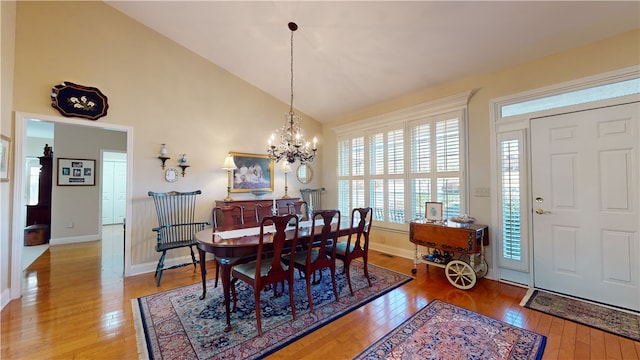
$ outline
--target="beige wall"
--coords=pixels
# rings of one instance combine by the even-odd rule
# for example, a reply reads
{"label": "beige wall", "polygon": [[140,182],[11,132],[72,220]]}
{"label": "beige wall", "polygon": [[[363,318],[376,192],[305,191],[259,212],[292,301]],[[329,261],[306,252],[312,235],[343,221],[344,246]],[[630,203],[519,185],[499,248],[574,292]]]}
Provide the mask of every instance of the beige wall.
{"label": "beige wall", "polygon": [[[16,60],[13,111],[56,116],[60,115],[50,104],[51,87],[65,81],[98,88],[108,97],[109,107],[107,116],[99,119],[98,123],[126,125],[133,128],[133,152],[132,218],[127,220],[127,230],[132,236],[131,262],[135,266],[150,264],[154,266],[158,256],[154,249],[155,238],[151,228],[157,225],[152,203],[147,196],[148,191],[185,191],[199,189],[203,191],[197,215],[200,220],[207,220],[214,201],[226,197],[227,173],[220,169],[228,151],[265,154],[269,134],[283,123],[288,106],[231,74],[100,2],[19,2],[17,6],[16,31]],[[158,155],[160,143],[166,143],[171,157],[167,164],[176,167],[178,154],[186,152],[191,166],[186,175],[174,183],[165,183]],[[301,113],[306,134],[321,134],[321,124]],[[284,175],[276,171],[275,194],[280,197],[284,192]],[[297,194],[301,185],[289,174],[289,194]],[[252,194],[234,194],[234,199],[253,198]],[[320,181],[318,176],[312,183],[303,186],[319,187]],[[77,119],[80,123],[89,120]]]}
{"label": "beige wall", "polygon": [[[13,138],[12,117],[12,107],[13,95],[12,91],[14,74],[15,17],[16,9],[16,3],[12,1],[0,1],[0,32],[1,36],[0,63],[0,134]],[[11,209],[13,202],[11,191],[12,182],[0,182],[0,290],[1,308],[7,303],[10,297],[9,291],[11,274],[10,269],[11,248],[10,243],[11,237],[10,233],[12,218]],[[9,163],[11,173],[12,163]]]}
{"label": "beige wall", "polygon": [[[21,2],[17,4],[15,44],[15,73],[12,63],[5,63],[5,53],[12,53],[11,41],[5,42],[6,30],[12,31],[11,5],[2,0],[2,133],[12,126],[10,110],[54,116],[60,115],[50,105],[49,95],[52,86],[66,80],[100,89],[109,99],[109,113],[99,123],[125,125],[133,128],[133,179],[132,190],[133,218],[126,221],[132,237],[131,259],[134,266],[157,261],[151,227],[155,226],[155,214],[146,194],[149,190],[157,191],[201,189],[204,193],[198,211],[198,218],[207,219],[213,201],[226,195],[226,174],[220,167],[228,150],[264,154],[268,134],[281,125],[288,106],[100,2]],[[323,200],[326,207],[336,207],[335,190],[335,136],[331,127],[472,89],[479,89],[469,104],[470,188],[489,187],[489,99],[628,66],[638,64],[640,31],[634,32],[491,74],[465,79],[349,115],[323,126],[303,115],[303,125],[308,134],[320,134],[320,156],[313,165],[316,169],[314,181],[302,187],[324,186],[328,190]],[[180,153],[187,153],[191,165],[186,176],[173,184],[165,183],[157,157],[160,143],[166,143],[173,159]],[[401,251],[410,250],[407,234],[376,231],[373,241]],[[13,237],[2,225],[0,282],[3,298],[8,286],[7,248]],[[489,198],[470,197],[471,213],[484,223],[490,223]],[[10,193],[8,184],[2,183],[2,208],[6,210],[13,199],[3,196]],[[276,194],[282,194],[284,183],[282,174],[276,173]],[[5,93],[6,81],[14,77],[13,98]],[[296,194],[300,186],[290,175],[289,194]],[[246,195],[235,195],[234,198],[251,198]]]}
{"label": "beige wall", "polygon": [[[477,89],[468,105],[469,125],[469,165],[470,213],[477,218],[479,223],[491,224],[490,197],[477,197],[473,195],[473,188],[490,188],[490,124],[489,101],[496,98],[631,66],[640,64],[640,30],[635,30],[612,38],[517,66],[500,71],[457,81],[438,88],[429,89],[395,101],[383,104],[346,116],[324,126],[323,135],[325,146],[323,168],[330,171],[323,171],[323,184],[329,193],[336,193],[337,185],[335,173],[336,166],[336,138],[333,127],[375,116],[413,105],[461,93],[468,90]],[[408,240],[408,234],[378,230],[372,234],[372,247],[402,255],[412,254],[412,244]],[[337,199],[328,198],[326,204],[330,207],[337,207]]]}

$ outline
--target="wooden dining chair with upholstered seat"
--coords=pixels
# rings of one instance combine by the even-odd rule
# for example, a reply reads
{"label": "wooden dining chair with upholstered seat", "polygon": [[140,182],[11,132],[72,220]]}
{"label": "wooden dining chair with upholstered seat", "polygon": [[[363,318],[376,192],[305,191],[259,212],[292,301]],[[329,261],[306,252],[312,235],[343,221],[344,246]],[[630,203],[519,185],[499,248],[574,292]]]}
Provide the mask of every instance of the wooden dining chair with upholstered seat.
{"label": "wooden dining chair with upholstered seat", "polygon": [[[325,268],[329,268],[330,270],[334,294],[337,302],[339,298],[336,283],[335,273],[336,263],[336,247],[331,247],[331,251],[327,250],[330,240],[339,232],[340,220],[340,210],[322,210],[314,213],[312,217],[312,221],[311,234],[310,238],[312,243],[302,247],[305,251],[297,251],[291,254],[282,257],[285,264],[290,265],[293,261],[293,266],[303,272],[306,283],[306,288],[310,311],[314,313],[313,303],[311,293],[311,276],[317,271],[321,271]],[[332,230],[332,220],[337,219],[337,227],[334,233]],[[316,225],[320,226],[320,222],[323,223],[318,235],[316,231]],[[293,247],[298,245],[294,243]]]}
{"label": "wooden dining chair with upholstered seat", "polygon": [[[228,228],[240,225],[244,225],[244,207],[239,205],[230,205],[228,206],[217,206],[213,208],[212,213],[212,217],[214,230]],[[214,287],[218,286],[219,270],[220,266],[216,258],[216,266]]]}
{"label": "wooden dining chair with upholstered seat", "polygon": [[287,203],[288,211],[289,214],[299,215],[303,215],[301,220],[308,220],[311,218],[311,214],[309,214],[309,210],[308,205],[306,201],[298,200],[300,201],[294,201]]}
{"label": "wooden dining chair with upholstered seat", "polygon": [[[353,291],[350,276],[350,265],[353,259],[362,258],[364,266],[364,273],[370,287],[372,286],[368,271],[368,258],[369,238],[372,222],[372,207],[365,208],[356,208],[352,210],[351,219],[351,229],[357,228],[356,232],[350,232],[346,241],[335,242],[335,250],[336,258],[342,260],[344,264],[344,271],[346,275],[351,295],[353,296]],[[334,251],[334,245],[329,245],[327,251]]]}
{"label": "wooden dining chair with upholstered seat", "polygon": [[[155,205],[158,221],[158,227],[152,228],[152,231],[156,232],[156,251],[162,253],[158,262],[155,273],[156,280],[159,287],[164,270],[166,270],[193,264],[195,270],[198,261],[195,259],[194,248],[198,243],[193,237],[198,231],[202,230],[211,223],[207,222],[199,222],[195,221],[195,212],[197,196],[201,194],[200,190],[188,192],[180,192],[174,191],[163,193],[158,193],[150,191],[147,193],[153,200]],[[187,263],[178,264],[167,268],[164,267],[164,261],[168,250],[190,247],[192,261]]]}
{"label": "wooden dining chair with upholstered seat", "polygon": [[[233,311],[235,311],[237,303],[235,284],[238,280],[244,281],[254,288],[255,306],[258,334],[262,336],[261,318],[260,311],[260,298],[261,292],[265,286],[272,285],[276,288],[278,283],[288,282],[289,297],[292,315],[294,320],[296,319],[293,289],[294,268],[286,265],[282,262],[281,258],[285,250],[286,238],[286,228],[290,221],[295,224],[295,229],[292,241],[296,243],[298,235],[298,220],[296,216],[288,214],[281,216],[272,216],[264,217],[261,222],[258,246],[256,256],[256,260],[245,264],[235,265],[232,270],[231,292],[234,304]],[[265,232],[265,227],[275,225],[275,233],[271,236]],[[265,241],[265,237],[268,239],[272,237],[272,242],[266,246]],[[293,256],[295,256],[295,251],[293,250]]]}

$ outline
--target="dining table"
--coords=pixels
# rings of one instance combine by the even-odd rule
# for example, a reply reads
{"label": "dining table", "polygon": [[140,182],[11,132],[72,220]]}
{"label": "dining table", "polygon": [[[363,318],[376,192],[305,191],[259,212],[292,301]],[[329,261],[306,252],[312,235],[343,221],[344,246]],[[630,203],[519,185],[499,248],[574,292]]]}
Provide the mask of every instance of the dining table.
{"label": "dining table", "polygon": [[[203,290],[200,299],[205,299],[207,290],[206,279],[207,274],[205,257],[207,252],[213,254],[220,267],[226,314],[226,332],[231,330],[230,302],[231,270],[234,265],[246,263],[256,259],[260,234],[260,226],[255,223],[251,225],[237,225],[216,228],[210,227],[204,229],[194,234],[199,255]],[[348,235],[352,232],[357,231],[357,224],[352,228],[350,218],[341,216],[340,221],[332,222],[333,239]],[[303,244],[311,241],[312,220],[298,222],[298,242]],[[272,243],[273,226],[269,227],[265,226],[264,239],[264,244]],[[287,241],[290,247],[295,235],[295,226],[289,226],[286,231]],[[319,235],[323,223],[316,223],[317,230],[313,233]]]}

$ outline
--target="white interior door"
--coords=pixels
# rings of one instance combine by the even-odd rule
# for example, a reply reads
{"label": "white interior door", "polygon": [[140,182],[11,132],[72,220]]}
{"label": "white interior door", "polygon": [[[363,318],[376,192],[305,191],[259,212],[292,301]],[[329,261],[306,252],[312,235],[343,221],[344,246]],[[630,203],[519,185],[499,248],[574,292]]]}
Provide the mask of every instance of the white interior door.
{"label": "white interior door", "polygon": [[126,215],[126,173],[127,165],[125,153],[119,153],[105,152],[102,169],[102,225],[118,224],[122,224]]}
{"label": "white interior door", "polygon": [[640,219],[638,207],[639,193],[639,103],[628,104],[536,119],[531,121],[532,187],[534,262],[534,281],[536,287],[625,308],[640,311],[640,250],[638,236]]}

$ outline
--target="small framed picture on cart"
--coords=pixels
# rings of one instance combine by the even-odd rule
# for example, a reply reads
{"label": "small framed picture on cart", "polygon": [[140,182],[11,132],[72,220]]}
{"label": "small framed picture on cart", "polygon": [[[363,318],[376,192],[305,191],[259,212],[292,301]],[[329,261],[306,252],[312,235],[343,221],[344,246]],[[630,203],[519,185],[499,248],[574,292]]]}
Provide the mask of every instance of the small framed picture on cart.
{"label": "small framed picture on cart", "polygon": [[433,222],[437,222],[442,221],[442,203],[440,202],[426,202],[425,211],[425,218],[429,221]]}

